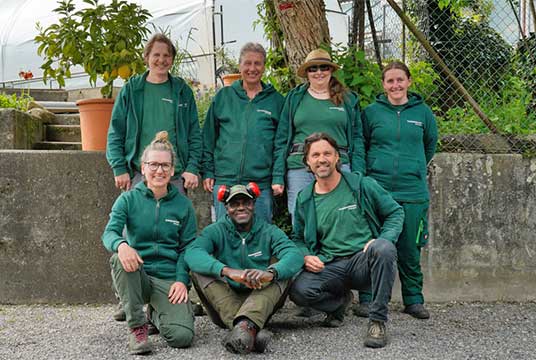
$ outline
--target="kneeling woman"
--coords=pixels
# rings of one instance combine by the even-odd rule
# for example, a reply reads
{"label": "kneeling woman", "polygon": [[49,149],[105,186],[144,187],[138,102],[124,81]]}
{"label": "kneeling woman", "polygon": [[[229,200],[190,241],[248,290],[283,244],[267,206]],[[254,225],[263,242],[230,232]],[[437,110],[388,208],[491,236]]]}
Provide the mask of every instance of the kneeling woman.
{"label": "kneeling woman", "polygon": [[[111,258],[112,276],[125,310],[127,323],[130,329],[129,346],[131,354],[143,354],[151,351],[151,345],[148,339],[148,326],[143,308],[144,304],[149,304],[147,311],[149,318],[169,345],[173,347],[187,347],[191,344],[194,333],[194,318],[188,295],[189,276],[184,260],[184,249],[196,236],[196,218],[191,202],[184,196],[170,182],[175,166],[175,152],[167,137],[167,132],[159,132],[151,143],[145,149],[141,158],[141,171],[146,180],[136,185],[135,190],[122,193],[115,202],[102,238],[105,248],[114,254]],[[126,239],[122,234],[126,225]]]}

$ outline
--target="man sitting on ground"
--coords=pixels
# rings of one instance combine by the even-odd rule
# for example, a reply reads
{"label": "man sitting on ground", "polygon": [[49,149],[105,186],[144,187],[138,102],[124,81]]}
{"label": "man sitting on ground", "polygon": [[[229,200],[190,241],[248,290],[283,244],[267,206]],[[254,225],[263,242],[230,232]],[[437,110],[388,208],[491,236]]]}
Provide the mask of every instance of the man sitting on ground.
{"label": "man sitting on ground", "polygon": [[[270,339],[270,333],[263,329],[271,316],[284,304],[290,280],[303,266],[303,256],[292,241],[277,227],[269,224],[259,216],[254,215],[255,200],[260,194],[257,185],[251,182],[248,186],[236,185],[229,189],[225,186],[219,187],[218,200],[225,203],[227,214],[215,223],[207,226],[186,253],[185,258],[191,270],[193,283],[204,306],[213,322],[220,327],[232,329],[223,342],[227,350],[233,353],[247,354],[254,351],[263,353]],[[273,262],[274,257],[279,260]]]}

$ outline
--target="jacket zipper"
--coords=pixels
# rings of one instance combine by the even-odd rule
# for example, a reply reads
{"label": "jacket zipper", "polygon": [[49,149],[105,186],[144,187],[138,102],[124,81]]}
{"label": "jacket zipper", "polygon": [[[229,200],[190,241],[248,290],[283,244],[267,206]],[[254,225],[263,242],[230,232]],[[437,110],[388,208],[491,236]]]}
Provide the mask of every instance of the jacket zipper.
{"label": "jacket zipper", "polygon": [[240,171],[239,171],[237,183],[240,184],[242,179],[245,160],[245,151],[247,147],[248,129],[251,107],[251,100],[249,100],[248,103],[248,113],[247,111],[248,116],[246,117],[246,121],[245,125],[246,125],[242,140],[243,145],[242,146],[242,154],[241,158]]}
{"label": "jacket zipper", "polygon": [[242,255],[241,262],[242,268],[245,268],[246,266],[246,241],[247,235],[246,237],[242,237],[239,233],[239,237],[241,238],[241,257]]}
{"label": "jacket zipper", "polygon": [[[159,216],[160,200],[156,200],[155,215],[155,219],[153,229],[153,234],[154,244],[155,256],[158,256],[159,249],[158,248],[158,224]],[[155,269],[156,273],[158,273],[158,269]]]}
{"label": "jacket zipper", "polygon": [[[395,180],[398,175],[399,162],[399,158],[397,154],[394,158],[393,170],[392,183],[392,187],[391,185],[392,192],[395,192],[395,186],[396,182]],[[398,154],[400,151],[399,146],[400,148],[401,130],[401,121],[400,114],[401,116],[401,111],[397,111],[397,144],[398,150],[396,153]]]}

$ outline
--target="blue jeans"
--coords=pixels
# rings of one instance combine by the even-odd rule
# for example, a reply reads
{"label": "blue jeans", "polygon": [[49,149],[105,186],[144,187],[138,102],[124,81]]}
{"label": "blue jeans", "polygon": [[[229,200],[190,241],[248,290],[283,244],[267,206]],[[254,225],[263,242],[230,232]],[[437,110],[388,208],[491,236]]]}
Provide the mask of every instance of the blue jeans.
{"label": "blue jeans", "polygon": [[[291,169],[287,171],[287,203],[290,216],[291,215],[292,222],[294,225],[294,214],[296,203],[297,194],[308,185],[314,181],[314,175],[305,168],[300,169]],[[341,170],[346,172],[350,172],[350,168],[348,164],[344,164],[341,166]]]}
{"label": "blue jeans", "polygon": [[332,313],[338,310],[344,303],[344,293],[351,289],[360,290],[367,290],[372,292],[372,301],[370,307],[369,318],[378,321],[387,321],[389,303],[396,272],[397,253],[395,245],[385,239],[376,239],[369,247],[366,252],[360,251],[349,257],[337,258],[326,264],[321,272],[315,273],[304,270],[293,282],[290,292],[290,299],[299,306],[304,306],[328,313]]}
{"label": "blue jeans", "polygon": [[[272,222],[273,200],[272,191],[271,187],[266,189],[261,189],[261,195],[256,199],[255,204],[255,214],[263,219],[267,222],[271,224]],[[217,196],[218,191],[221,185],[215,185],[213,191],[213,200],[215,211],[216,221],[227,214],[227,211],[223,202],[218,201]]]}

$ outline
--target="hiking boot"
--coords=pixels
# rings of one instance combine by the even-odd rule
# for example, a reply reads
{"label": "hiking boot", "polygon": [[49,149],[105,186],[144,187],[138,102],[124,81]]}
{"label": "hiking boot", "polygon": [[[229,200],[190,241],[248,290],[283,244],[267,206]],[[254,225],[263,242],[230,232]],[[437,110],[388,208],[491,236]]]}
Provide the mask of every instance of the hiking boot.
{"label": "hiking boot", "polygon": [[299,317],[303,317],[307,318],[320,314],[321,312],[310,307],[297,307],[297,309],[295,313],[295,316]]}
{"label": "hiking boot", "polygon": [[117,321],[121,322],[126,321],[126,314],[124,310],[123,309],[123,305],[120,301],[115,311],[112,316],[115,321]]}
{"label": "hiking boot", "polygon": [[348,308],[351,307],[353,294],[348,290],[344,295],[344,301],[342,305],[338,309],[331,313],[327,313],[327,315],[322,325],[325,327],[329,327],[334,328],[342,326],[344,321],[344,318]]}
{"label": "hiking boot", "polygon": [[159,331],[152,321],[152,311],[154,310],[151,305],[148,305],[147,307],[146,314],[147,322],[146,322],[148,329],[148,335],[152,335],[159,334]]}
{"label": "hiking boot", "polygon": [[240,320],[234,327],[229,335],[226,339],[224,345],[227,350],[232,353],[241,354],[248,354],[253,350],[257,331],[256,327],[251,321],[247,320]]}
{"label": "hiking boot", "polygon": [[376,348],[380,348],[385,346],[387,342],[387,339],[385,323],[381,321],[370,320],[368,326],[367,334],[364,343],[365,347]]}
{"label": "hiking boot", "polygon": [[148,336],[148,328],[146,323],[142,326],[130,329],[131,332],[129,336],[129,346],[130,354],[135,355],[147,354],[152,351],[152,347],[149,341]]}
{"label": "hiking boot", "polygon": [[430,317],[430,313],[426,309],[423,304],[418,303],[405,306],[403,312],[408,314],[418,319],[429,319]]}
{"label": "hiking boot", "polygon": [[353,314],[359,317],[368,318],[369,314],[369,311],[370,303],[360,303],[358,304],[354,304],[353,307]]}
{"label": "hiking boot", "polygon": [[255,338],[254,345],[254,351],[258,353],[264,353],[267,347],[271,340],[272,334],[269,330],[261,329],[257,334]]}

